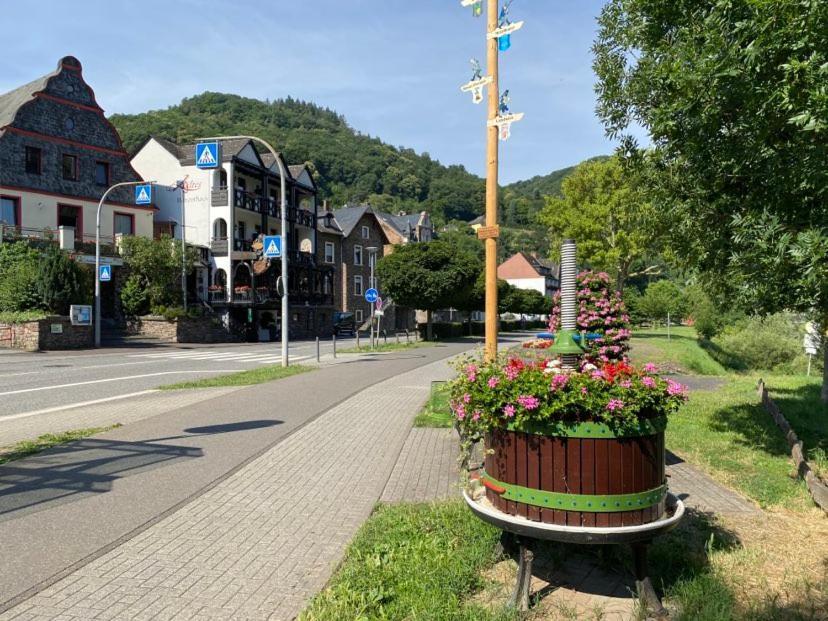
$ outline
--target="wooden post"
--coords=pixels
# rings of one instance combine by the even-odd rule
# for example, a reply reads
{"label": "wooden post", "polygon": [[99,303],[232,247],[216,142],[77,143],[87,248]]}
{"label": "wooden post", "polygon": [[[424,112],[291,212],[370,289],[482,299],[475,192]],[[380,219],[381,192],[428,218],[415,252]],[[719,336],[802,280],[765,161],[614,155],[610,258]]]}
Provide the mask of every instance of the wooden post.
{"label": "wooden post", "polygon": [[[492,362],[497,356],[497,342],[498,338],[497,319],[498,300],[497,291],[497,240],[495,236],[490,236],[485,239],[486,276],[485,309],[485,359]],[[486,191],[486,228],[496,227],[498,223],[497,205],[498,197],[498,126],[487,127],[487,168]],[[488,120],[497,118],[500,93],[499,88],[498,51],[498,39],[489,39],[487,43],[487,65],[488,73],[492,80],[488,87]],[[498,26],[499,0],[488,0],[487,33],[495,30]]]}

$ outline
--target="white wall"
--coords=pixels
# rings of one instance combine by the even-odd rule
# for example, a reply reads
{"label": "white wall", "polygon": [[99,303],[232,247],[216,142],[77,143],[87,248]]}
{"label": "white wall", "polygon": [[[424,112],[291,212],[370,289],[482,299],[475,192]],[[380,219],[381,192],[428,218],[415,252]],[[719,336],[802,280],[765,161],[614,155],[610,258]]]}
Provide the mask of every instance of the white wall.
{"label": "white wall", "polygon": [[547,295],[546,286],[546,279],[542,277],[538,278],[512,279],[505,279],[509,284],[519,289],[539,291],[542,295]]}

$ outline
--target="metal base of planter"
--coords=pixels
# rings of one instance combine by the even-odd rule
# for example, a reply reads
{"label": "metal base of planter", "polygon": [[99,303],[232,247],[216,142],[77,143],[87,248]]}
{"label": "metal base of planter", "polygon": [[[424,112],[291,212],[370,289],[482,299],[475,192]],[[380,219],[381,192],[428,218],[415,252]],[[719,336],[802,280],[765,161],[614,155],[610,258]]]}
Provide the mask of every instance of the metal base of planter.
{"label": "metal base of planter", "polygon": [[631,544],[634,556],[636,585],[639,596],[656,618],[666,618],[667,614],[652,584],[647,567],[647,548],[654,538],[675,528],[684,516],[685,508],[681,500],[671,494],[667,496],[667,513],[660,520],[641,525],[610,528],[565,526],[531,521],[521,517],[507,514],[496,509],[483,498],[476,502],[463,490],[463,497],[469,507],[478,518],[491,524],[514,537],[503,536],[501,544],[505,550],[512,548],[518,554],[518,570],[517,581],[510,603],[522,611],[528,611],[533,558],[533,541],[546,540],[564,543],[593,545],[616,544]]}

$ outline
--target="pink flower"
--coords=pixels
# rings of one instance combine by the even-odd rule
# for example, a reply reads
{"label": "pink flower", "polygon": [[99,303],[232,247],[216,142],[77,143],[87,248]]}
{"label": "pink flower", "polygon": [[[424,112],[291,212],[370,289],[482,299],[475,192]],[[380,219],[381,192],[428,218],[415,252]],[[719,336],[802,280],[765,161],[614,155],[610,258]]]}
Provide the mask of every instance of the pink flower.
{"label": "pink flower", "polygon": [[591,376],[593,379],[600,380],[604,379],[604,376],[602,372],[596,370],[591,373]]}
{"label": "pink flower", "polygon": [[687,388],[679,383],[669,379],[667,381],[667,393],[672,396],[686,396]]}
{"label": "pink flower", "polygon": [[587,395],[588,394],[588,390],[586,386],[582,386],[581,388],[581,392],[583,395]]}
{"label": "pink flower", "polygon": [[623,401],[615,399],[611,399],[607,404],[606,409],[613,412],[617,410],[623,409],[625,405]]}
{"label": "pink flower", "polygon": [[493,376],[488,379],[487,383],[489,388],[494,388],[499,384],[500,380],[500,378],[496,376]]}
{"label": "pink flower", "polygon": [[475,364],[471,364],[467,366],[466,371],[468,381],[472,382],[476,382],[478,368]]}
{"label": "pink flower", "polygon": [[628,389],[632,387],[632,382],[629,380],[624,380],[619,383],[619,385],[623,388]]}
{"label": "pink flower", "polygon": [[566,386],[569,380],[569,376],[563,374],[555,375],[555,376],[552,380],[551,386],[551,390],[557,390]]}
{"label": "pink flower", "polygon": [[655,373],[659,370],[658,369],[656,365],[652,363],[647,363],[643,366],[643,370],[647,373]]}
{"label": "pink flower", "polygon": [[455,407],[455,414],[458,419],[462,421],[465,418],[466,414],[465,406],[461,403],[462,404],[457,404]]}
{"label": "pink flower", "polygon": [[471,400],[471,396],[469,393],[465,393],[467,394],[464,394],[462,399],[465,404],[469,404]]}
{"label": "pink flower", "polygon": [[516,367],[509,365],[504,370],[505,374],[510,381],[514,380],[519,374],[521,370]]}
{"label": "pink flower", "polygon": [[647,376],[646,376],[642,378],[642,384],[647,388],[653,389],[656,385],[654,378]]}
{"label": "pink flower", "polygon": [[477,411],[474,411],[472,418],[472,420],[476,422],[480,419],[481,415],[481,412],[476,410]]}
{"label": "pink flower", "polygon": [[514,417],[515,413],[515,407],[511,404],[507,404],[503,409],[503,411],[506,416],[506,417],[510,418]]}
{"label": "pink flower", "polygon": [[521,395],[523,396],[519,396],[517,400],[519,404],[528,410],[535,410],[539,405],[539,401],[536,397],[530,396],[525,396]]}

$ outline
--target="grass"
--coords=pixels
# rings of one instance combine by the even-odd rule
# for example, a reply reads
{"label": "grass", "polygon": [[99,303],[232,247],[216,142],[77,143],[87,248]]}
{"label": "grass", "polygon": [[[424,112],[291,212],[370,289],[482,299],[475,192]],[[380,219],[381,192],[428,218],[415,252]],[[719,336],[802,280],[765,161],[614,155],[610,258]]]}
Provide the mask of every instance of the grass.
{"label": "grass", "polygon": [[485,585],[481,573],[495,562],[495,547],[500,532],[478,520],[460,500],[426,505],[384,505],[364,524],[349,547],[343,562],[326,589],[316,596],[300,617],[300,621],[359,621],[417,619],[464,621],[503,621],[516,618],[505,610],[494,610],[469,602],[470,597]]}
{"label": "grass", "polygon": [[692,327],[679,326],[671,328],[669,341],[666,328],[639,328],[633,330],[631,358],[637,364],[653,362],[666,371],[704,375],[724,375],[728,372],[722,365],[714,360],[706,350],[702,348]]}
{"label": "grass", "polygon": [[7,447],[0,448],[0,464],[11,462],[43,451],[56,446],[89,437],[120,427],[120,423],[112,426],[81,429],[51,434],[44,434],[33,440],[22,441]]}
{"label": "grass", "polygon": [[450,397],[448,383],[442,382],[433,382],[430,395],[429,400],[415,419],[414,423],[414,427],[446,428],[450,428],[454,426],[454,418],[451,413],[449,406]]}
{"label": "grass", "polygon": [[6,311],[4,312],[0,312],[0,324],[12,324],[23,323],[43,319],[47,317],[47,313],[40,311]]}
{"label": "grass", "polygon": [[365,340],[365,345],[359,348],[355,347],[341,349],[337,349],[337,354],[372,353],[390,352],[397,351],[402,351],[434,346],[436,343],[424,341],[404,342],[398,343],[394,342],[382,343],[377,343],[373,350],[370,346],[370,340]]}
{"label": "grass", "polygon": [[160,386],[160,390],[196,389],[218,387],[246,386],[259,384],[285,378],[314,370],[313,366],[293,365],[285,368],[277,365],[270,365],[226,375]]}

